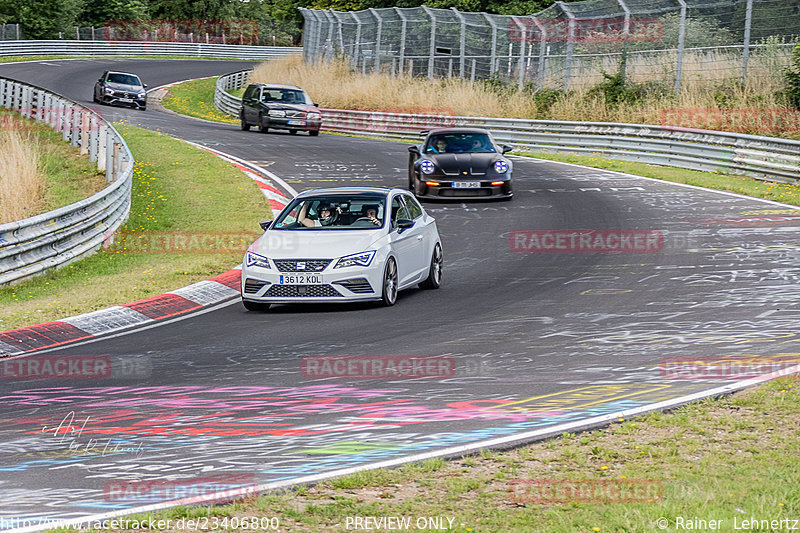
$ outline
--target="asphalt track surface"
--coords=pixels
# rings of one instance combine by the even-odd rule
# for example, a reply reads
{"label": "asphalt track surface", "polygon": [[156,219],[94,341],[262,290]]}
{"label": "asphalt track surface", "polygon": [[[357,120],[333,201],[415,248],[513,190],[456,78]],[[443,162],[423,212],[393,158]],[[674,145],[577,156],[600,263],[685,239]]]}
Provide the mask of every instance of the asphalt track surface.
{"label": "asphalt track surface", "polygon": [[[666,368],[670,358],[775,357],[797,353],[800,290],[797,211],[778,204],[592,169],[515,157],[515,198],[509,202],[425,203],[438,222],[445,253],[444,285],[438,291],[405,290],[393,308],[364,305],[275,306],[268,314],[248,312],[237,302],[169,323],[44,353],[116,356],[147,370],[145,377],[95,380],[0,380],[0,499],[5,517],[76,517],[125,509],[181,496],[177,490],[137,498],[113,492],[120,482],[171,480],[179,484],[220,483],[219,474],[241,474],[248,484],[284,481],[482,441],[642,406],[720,386],[719,377],[679,379]],[[211,124],[159,112],[99,107],[105,117],[155,129],[261,164],[300,190],[321,186],[358,185],[404,186],[406,178],[406,144],[339,136],[241,132],[236,125]],[[221,74],[249,67],[249,62],[100,59],[0,65],[0,74],[43,86],[90,106],[92,82],[107,68],[139,72],[150,87],[189,78]],[[538,253],[531,240],[508,240],[512,231],[537,229],[652,230],[663,232],[663,246],[645,253]],[[316,377],[302,371],[303,359],[324,356],[444,356],[455,371],[416,379]],[[66,418],[77,430],[73,433],[55,430]]]}

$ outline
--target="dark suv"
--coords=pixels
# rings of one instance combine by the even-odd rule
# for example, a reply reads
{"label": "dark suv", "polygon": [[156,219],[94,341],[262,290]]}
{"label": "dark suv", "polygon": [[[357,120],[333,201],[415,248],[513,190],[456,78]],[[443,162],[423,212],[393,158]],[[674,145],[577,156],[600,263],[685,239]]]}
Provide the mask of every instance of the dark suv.
{"label": "dark suv", "polygon": [[146,110],[146,94],[145,89],[147,85],[143,84],[137,75],[128,73],[121,72],[105,71],[94,86],[93,99],[94,103],[111,104],[120,104],[135,107],[142,110]]}
{"label": "dark suv", "polygon": [[252,126],[258,126],[260,133],[266,133],[270,128],[288,130],[291,134],[295,134],[299,131],[307,131],[312,136],[318,136],[321,125],[321,115],[317,106],[303,89],[292,85],[256,84],[249,84],[242,97],[242,106],[240,113],[241,129],[247,131]]}

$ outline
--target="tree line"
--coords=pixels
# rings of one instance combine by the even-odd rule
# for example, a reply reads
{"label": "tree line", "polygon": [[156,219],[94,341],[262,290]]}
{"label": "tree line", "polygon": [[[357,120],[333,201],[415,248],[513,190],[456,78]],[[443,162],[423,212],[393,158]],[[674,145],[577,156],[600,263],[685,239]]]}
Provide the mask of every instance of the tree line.
{"label": "tree line", "polygon": [[455,8],[462,11],[523,15],[535,13],[552,4],[555,0],[426,0],[293,0],[0,0],[0,23],[20,23],[26,39],[53,39],[74,34],[75,26],[102,27],[113,21],[159,19],[213,21],[237,19],[248,19],[271,28],[296,28],[297,40],[303,19],[298,7],[347,11],[371,8],[400,7],[417,7],[423,4],[433,8]]}

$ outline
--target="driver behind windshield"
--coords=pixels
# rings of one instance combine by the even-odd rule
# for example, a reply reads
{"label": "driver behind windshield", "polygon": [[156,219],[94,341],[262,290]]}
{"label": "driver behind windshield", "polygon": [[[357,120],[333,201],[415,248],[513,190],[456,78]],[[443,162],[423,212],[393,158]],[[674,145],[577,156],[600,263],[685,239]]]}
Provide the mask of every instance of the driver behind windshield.
{"label": "driver behind windshield", "polygon": [[330,226],[335,223],[341,210],[338,206],[335,210],[329,202],[322,202],[317,206],[318,218],[316,219],[312,219],[308,218],[308,212],[311,202],[305,202],[298,216],[298,220],[304,227],[315,227]]}

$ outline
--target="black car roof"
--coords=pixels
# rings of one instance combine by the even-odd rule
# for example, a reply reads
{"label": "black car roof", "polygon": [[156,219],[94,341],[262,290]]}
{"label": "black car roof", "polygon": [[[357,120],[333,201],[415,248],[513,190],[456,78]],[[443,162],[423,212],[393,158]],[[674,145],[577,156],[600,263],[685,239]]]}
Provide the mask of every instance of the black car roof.
{"label": "black car roof", "polygon": [[457,127],[455,128],[438,128],[432,129],[427,132],[427,135],[447,133],[461,134],[462,133],[480,133],[489,134],[489,130],[484,128],[470,127]]}

